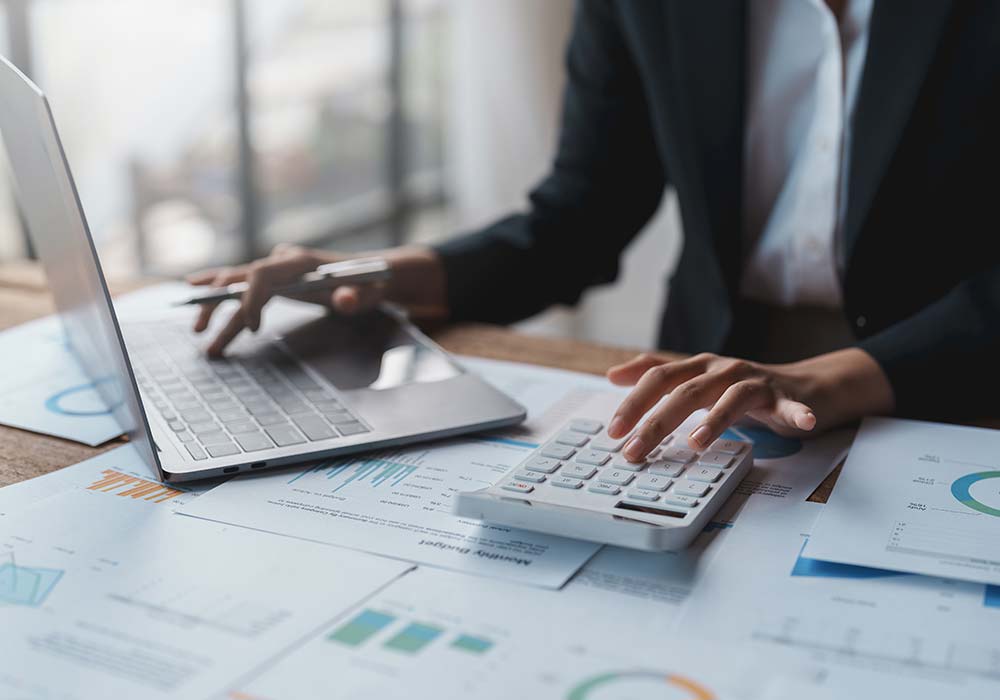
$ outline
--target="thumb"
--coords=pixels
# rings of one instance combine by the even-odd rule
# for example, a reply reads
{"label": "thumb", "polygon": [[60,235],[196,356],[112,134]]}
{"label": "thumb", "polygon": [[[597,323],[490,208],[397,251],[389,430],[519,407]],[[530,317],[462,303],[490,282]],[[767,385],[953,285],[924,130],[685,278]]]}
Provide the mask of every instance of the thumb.
{"label": "thumb", "polygon": [[378,304],[384,298],[384,284],[368,284],[363,286],[347,285],[336,288],[331,294],[331,305],[336,311],[346,314],[352,314],[368,310]]}
{"label": "thumb", "polygon": [[773,410],[774,417],[789,428],[797,430],[810,431],[816,427],[817,419],[811,408],[803,403],[786,398],[779,398]]}

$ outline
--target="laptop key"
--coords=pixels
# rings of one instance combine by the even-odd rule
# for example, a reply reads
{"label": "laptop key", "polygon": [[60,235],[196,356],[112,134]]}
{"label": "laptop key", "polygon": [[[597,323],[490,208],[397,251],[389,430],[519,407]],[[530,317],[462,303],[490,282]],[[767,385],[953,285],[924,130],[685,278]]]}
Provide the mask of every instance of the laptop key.
{"label": "laptop key", "polygon": [[348,436],[370,432],[361,422],[354,422],[350,423],[339,424],[336,426],[338,431],[344,436]]}
{"label": "laptop key", "polygon": [[187,450],[193,459],[197,460],[201,460],[206,459],[206,454],[204,450],[198,445],[194,443],[187,443],[185,446]]}
{"label": "laptop key", "polygon": [[177,439],[183,442],[190,442],[194,440],[194,436],[190,433],[186,431],[183,431],[176,434]]}
{"label": "laptop key", "polygon": [[207,446],[212,445],[222,444],[230,442],[229,436],[225,433],[221,431],[213,431],[215,432],[201,434],[197,435],[198,441]]}
{"label": "laptop key", "polygon": [[172,431],[177,432],[182,431],[186,429],[184,423],[178,420],[171,420],[173,421],[168,421],[168,425]]}
{"label": "laptop key", "polygon": [[222,457],[234,455],[240,453],[240,449],[235,445],[231,443],[225,444],[208,446],[206,449],[209,455],[213,457]]}
{"label": "laptop key", "polygon": [[280,447],[304,443],[306,441],[300,432],[290,425],[277,425],[265,428],[265,431],[272,440]]}
{"label": "laptop key", "polygon": [[263,434],[259,433],[242,434],[235,437],[236,441],[244,451],[249,452],[272,448],[274,445],[268,437]]}
{"label": "laptop key", "polygon": [[202,409],[193,409],[189,410],[186,410],[179,412],[183,420],[189,423],[204,422],[212,419],[212,416],[206,411]]}
{"label": "laptop key", "polygon": [[226,429],[232,434],[236,435],[250,433],[255,433],[259,431],[257,424],[248,420],[244,420],[240,421],[225,422]]}
{"label": "laptop key", "polygon": [[292,416],[293,421],[311,441],[321,440],[336,436],[336,434],[327,424],[322,418],[315,414]]}
{"label": "laptop key", "polygon": [[270,413],[268,414],[255,415],[254,417],[259,424],[263,426],[267,426],[278,425],[287,423],[287,419],[286,417],[276,413]]}
{"label": "laptop key", "polygon": [[216,414],[219,419],[225,422],[234,420],[247,419],[247,414],[242,409],[226,409],[217,411]]}
{"label": "laptop key", "polygon": [[335,414],[328,414],[324,413],[324,417],[331,423],[338,426],[344,424],[358,422],[356,418],[349,413],[342,411]]}

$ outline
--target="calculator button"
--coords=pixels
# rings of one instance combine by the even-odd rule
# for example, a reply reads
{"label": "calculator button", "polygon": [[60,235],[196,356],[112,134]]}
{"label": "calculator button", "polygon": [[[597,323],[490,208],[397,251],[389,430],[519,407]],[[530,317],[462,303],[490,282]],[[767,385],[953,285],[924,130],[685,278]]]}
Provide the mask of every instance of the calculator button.
{"label": "calculator button", "polygon": [[730,455],[717,452],[709,452],[702,455],[697,462],[697,466],[712,467],[726,469],[732,464],[734,458]]}
{"label": "calculator button", "polygon": [[524,468],[528,470],[546,473],[552,473],[556,471],[560,465],[559,461],[554,459],[538,456],[534,456],[525,463]]}
{"label": "calculator button", "polygon": [[658,458],[661,452],[662,447],[655,447],[647,453],[646,458],[647,461],[651,461]]}
{"label": "calculator button", "polygon": [[556,436],[555,441],[557,443],[578,447],[585,445],[589,439],[588,435],[575,431],[565,431]]}
{"label": "calculator button", "polygon": [[588,487],[588,491],[601,494],[610,495],[616,495],[621,492],[617,485],[595,482]]}
{"label": "calculator button", "polygon": [[568,464],[561,470],[560,475],[587,480],[591,478],[597,471],[595,467],[583,464]]}
{"label": "calculator button", "polygon": [[707,467],[697,467],[689,470],[687,474],[687,478],[695,481],[711,483],[716,481],[722,476],[723,472],[718,469]]}
{"label": "calculator button", "polygon": [[664,476],[654,475],[644,475],[637,480],[635,486],[640,489],[664,492],[672,483],[672,479]]}
{"label": "calculator button", "polygon": [[512,481],[501,485],[504,490],[512,491],[522,493],[529,493],[533,491],[534,487],[528,483],[517,481]]}
{"label": "calculator button", "polygon": [[643,489],[634,489],[627,492],[628,498],[645,501],[657,501],[660,495],[655,491]]}
{"label": "calculator button", "polygon": [[695,498],[681,495],[667,494],[663,498],[664,502],[674,505],[689,508],[697,506],[699,501]]}
{"label": "calculator button", "polygon": [[600,432],[603,428],[603,424],[597,420],[587,419],[574,419],[570,421],[569,426],[571,430],[583,432],[592,435]]}
{"label": "calculator button", "polygon": [[556,443],[552,443],[546,446],[540,451],[543,456],[559,460],[569,459],[576,452],[573,448],[569,446]]}
{"label": "calculator button", "polygon": [[562,476],[555,477],[550,481],[551,485],[562,488],[577,489],[583,485],[583,482],[579,479]]}
{"label": "calculator button", "polygon": [[661,454],[660,459],[662,460],[686,464],[692,462],[698,456],[695,452],[689,449],[675,446],[664,449]]}
{"label": "calculator button", "polygon": [[591,449],[609,452],[618,452],[630,436],[628,435],[619,439],[612,439],[603,432],[600,436],[593,439],[590,445]]}
{"label": "calculator button", "polygon": [[602,472],[598,477],[601,482],[619,485],[627,485],[635,478],[635,474],[629,471],[613,469],[609,469]]}
{"label": "calculator button", "polygon": [[615,456],[611,463],[611,466],[616,469],[622,469],[635,472],[641,471],[647,466],[647,462],[643,461],[644,462],[635,463],[629,462],[624,456]]}
{"label": "calculator button", "polygon": [[521,471],[514,475],[517,480],[524,482],[541,483],[545,481],[546,477],[542,473],[527,471]]}
{"label": "calculator button", "polygon": [[649,473],[659,475],[675,478],[681,475],[685,470],[684,465],[671,462],[664,462],[659,461],[649,465]]}
{"label": "calculator button", "polygon": [[602,466],[610,460],[610,455],[608,453],[592,449],[588,449],[579,452],[576,457],[576,461],[580,463],[597,466]]}
{"label": "calculator button", "polygon": [[712,444],[710,449],[715,452],[720,452],[726,454],[735,455],[739,454],[748,443],[740,441],[728,439],[719,439]]}
{"label": "calculator button", "polygon": [[707,484],[688,481],[677,484],[672,492],[676,495],[680,495],[698,498],[704,496],[709,492],[711,487]]}

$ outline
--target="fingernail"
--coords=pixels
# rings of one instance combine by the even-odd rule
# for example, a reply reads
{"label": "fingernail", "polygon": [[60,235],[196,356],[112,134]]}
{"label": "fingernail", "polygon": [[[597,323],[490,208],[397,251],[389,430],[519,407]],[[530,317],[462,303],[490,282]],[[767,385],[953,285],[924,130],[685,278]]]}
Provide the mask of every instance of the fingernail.
{"label": "fingernail", "polygon": [[609,426],[608,431],[609,436],[613,438],[621,436],[625,431],[625,422],[623,418],[617,416],[614,417]]}
{"label": "fingernail", "polygon": [[693,441],[701,447],[706,447],[710,436],[710,431],[708,427],[704,425],[701,425],[690,434],[689,439]]}
{"label": "fingernail", "polygon": [[624,451],[627,458],[631,460],[638,460],[645,456],[648,452],[643,440],[640,436],[636,435],[631,438],[626,445]]}

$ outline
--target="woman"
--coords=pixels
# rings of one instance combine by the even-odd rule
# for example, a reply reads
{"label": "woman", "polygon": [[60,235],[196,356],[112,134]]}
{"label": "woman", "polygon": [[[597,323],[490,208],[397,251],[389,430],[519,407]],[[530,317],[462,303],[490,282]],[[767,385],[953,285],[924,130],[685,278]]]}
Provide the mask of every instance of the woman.
{"label": "woman", "polygon": [[[635,387],[608,424],[612,436],[626,435],[654,405],[624,450],[636,462],[697,408],[711,409],[687,438],[693,448],[703,449],[735,421],[747,415],[783,434],[805,434],[880,413],[948,417],[989,413],[1000,382],[993,367],[1000,345],[1000,248],[982,226],[994,216],[993,172],[1000,139],[1000,54],[1000,5],[986,1],[924,3],[920,13],[895,0],[752,0],[747,2],[583,2],[578,9],[567,56],[567,83],[559,144],[551,172],[532,192],[530,209],[432,249],[408,247],[382,251],[396,273],[388,285],[363,289],[341,288],[320,302],[348,314],[388,298],[422,315],[509,323],[557,303],[573,304],[589,286],[613,281],[621,252],[654,212],[668,183],[678,192],[686,239],[661,325],[659,346],[699,354],[675,363],[648,353],[607,372],[612,382]],[[252,285],[239,310],[209,348],[216,354],[244,327],[256,330],[271,288],[341,255],[284,247],[246,268],[200,273],[191,282],[217,285],[247,278]],[[196,327],[204,330],[212,310],[205,310]]]}

